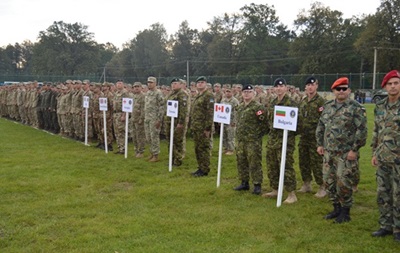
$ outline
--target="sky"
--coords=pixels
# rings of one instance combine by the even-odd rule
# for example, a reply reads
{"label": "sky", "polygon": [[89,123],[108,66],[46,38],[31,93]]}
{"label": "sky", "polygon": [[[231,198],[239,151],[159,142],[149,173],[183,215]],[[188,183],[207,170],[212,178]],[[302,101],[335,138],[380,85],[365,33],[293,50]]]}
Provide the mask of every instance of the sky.
{"label": "sky", "polygon": [[[181,0],[68,0],[0,0],[0,48],[10,44],[21,43],[25,40],[36,42],[40,31],[44,31],[56,21],[62,21],[66,23],[79,23],[88,26],[88,31],[94,34],[94,39],[99,43],[112,42],[117,48],[122,48],[123,43],[130,41],[141,31],[149,29],[152,24],[159,23],[164,25],[168,35],[175,34],[183,21],[187,20],[191,29],[196,29],[200,31],[207,28],[207,22],[212,21],[214,17],[222,16],[226,13],[231,14],[240,12],[240,8],[251,3],[273,5],[281,22],[291,28],[301,10],[309,10],[311,5],[315,0],[203,0],[197,1]],[[380,5],[380,0],[318,0],[332,10],[340,10],[345,18],[364,14],[373,14]]]}

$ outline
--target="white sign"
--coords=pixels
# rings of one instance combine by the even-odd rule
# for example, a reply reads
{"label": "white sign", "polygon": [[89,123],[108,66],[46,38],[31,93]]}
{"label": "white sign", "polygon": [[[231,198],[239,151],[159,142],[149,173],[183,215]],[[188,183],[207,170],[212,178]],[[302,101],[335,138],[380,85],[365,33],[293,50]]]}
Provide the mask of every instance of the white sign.
{"label": "white sign", "polygon": [[178,116],[178,101],[172,100],[168,100],[167,103],[167,116],[170,117],[177,118]]}
{"label": "white sign", "polygon": [[279,129],[289,130],[292,131],[296,131],[297,126],[298,114],[298,108],[294,107],[279,106],[275,106],[274,109],[274,116],[273,127]]}
{"label": "white sign", "polygon": [[133,109],[133,98],[123,98],[122,109],[123,112],[132,113]]}
{"label": "white sign", "polygon": [[99,110],[102,111],[107,111],[108,109],[107,98],[101,97],[99,99]]}
{"label": "white sign", "polygon": [[230,125],[231,112],[232,108],[231,109],[231,105],[227,104],[214,103],[214,122],[216,122]]}
{"label": "white sign", "polygon": [[83,108],[89,108],[89,97],[87,96],[83,96]]}

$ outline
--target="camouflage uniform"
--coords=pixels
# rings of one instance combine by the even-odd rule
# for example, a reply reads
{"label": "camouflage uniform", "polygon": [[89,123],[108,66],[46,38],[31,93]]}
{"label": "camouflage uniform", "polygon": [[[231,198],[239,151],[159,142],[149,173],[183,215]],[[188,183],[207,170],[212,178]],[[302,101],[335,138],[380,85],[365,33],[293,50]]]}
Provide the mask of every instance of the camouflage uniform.
{"label": "camouflage uniform", "polygon": [[[189,98],[185,92],[181,89],[177,90],[172,90],[172,93],[168,96],[167,100],[171,100],[178,101],[178,117],[174,119],[174,129],[173,152],[173,157],[172,157],[174,165],[179,166],[182,164],[183,154],[183,140],[186,117],[188,110],[188,102]],[[166,129],[166,137],[170,142],[171,121],[171,117],[165,116],[164,120]],[[181,128],[176,128],[178,124],[182,126]]]}
{"label": "camouflage uniform", "polygon": [[353,200],[352,192],[352,186],[354,185],[355,175],[358,165],[358,160],[347,160],[347,155],[350,150],[357,152],[366,142],[367,132],[365,108],[354,100],[348,99],[342,103],[338,103],[334,100],[328,101],[325,105],[317,126],[316,133],[317,146],[324,146],[323,171],[323,175],[329,196],[330,200],[335,204],[341,204],[342,207],[351,208]]}
{"label": "camouflage uniform", "polygon": [[231,151],[235,150],[235,137],[237,118],[237,107],[239,106],[239,102],[236,98],[232,96],[232,97],[228,99],[228,98],[224,97],[221,101],[222,104],[226,104],[231,105],[232,110],[231,113],[230,124],[228,125],[224,125],[223,146],[226,151]]}
{"label": "camouflage uniform", "polygon": [[[274,105],[293,107],[295,107],[295,102],[291,100],[287,92],[279,103],[277,96],[273,101],[272,99],[271,105],[268,109],[269,134],[268,136],[266,157],[268,177],[270,181],[270,185],[273,190],[278,190],[279,183],[280,167],[282,152],[283,129],[273,129],[274,109]],[[291,192],[296,189],[296,174],[293,167],[294,161],[293,155],[295,148],[295,131],[288,131],[287,149],[286,158],[285,168],[284,185],[286,191]]]}
{"label": "camouflage uniform", "polygon": [[[164,107],[164,99],[161,91],[156,88],[155,90],[150,90],[146,93],[145,98],[145,103],[144,107],[145,119],[144,118],[146,138],[150,145],[150,152],[154,157],[160,153],[160,130],[163,116],[165,112]],[[156,128],[156,124],[158,121],[160,124],[160,128]]]}
{"label": "camouflage uniform", "polygon": [[[210,157],[211,147],[210,143],[212,127],[213,124],[214,100],[213,94],[210,91],[206,90],[204,92],[200,93],[194,98],[191,109],[192,113],[190,121],[190,127],[192,131],[195,149],[196,158],[198,165],[198,169],[208,174],[210,170]],[[210,132],[210,136],[208,137],[204,135],[205,130]]]}
{"label": "camouflage uniform", "polygon": [[71,111],[72,117],[73,133],[75,138],[78,139],[83,140],[84,136],[84,131],[83,126],[84,128],[82,115],[83,97],[83,90],[79,89],[77,89],[72,93],[71,100]]}
{"label": "camouflage uniform", "polygon": [[141,92],[133,95],[134,101],[133,111],[131,119],[132,123],[132,138],[135,150],[136,155],[144,153],[146,140],[145,134],[144,119],[145,95]]}
{"label": "camouflage uniform", "polygon": [[251,174],[252,181],[254,185],[261,185],[263,180],[262,163],[262,137],[267,127],[267,119],[265,107],[255,100],[253,100],[246,105],[243,101],[237,108],[237,127],[236,131],[237,143],[236,153],[237,157],[237,166],[239,178],[243,182],[248,182]]}
{"label": "camouflage uniform", "polygon": [[379,225],[384,229],[396,233],[400,232],[400,99],[398,99],[396,103],[392,104],[388,103],[388,98],[385,98],[377,103],[374,112],[375,117],[372,144],[373,156],[377,157],[378,167],[376,172],[377,182],[377,201],[380,213],[379,218]]}
{"label": "camouflage uniform", "polygon": [[115,136],[118,148],[118,152],[123,153],[125,152],[125,122],[125,118],[126,112],[122,111],[123,98],[128,98],[129,96],[127,90],[123,89],[122,90],[118,90],[114,93],[113,104],[113,124]]}
{"label": "camouflage uniform", "polygon": [[317,92],[314,97],[309,101],[307,95],[301,100],[299,110],[298,127],[298,131],[297,131],[300,136],[299,147],[299,165],[302,178],[303,182],[312,182],[312,174],[313,174],[315,181],[318,185],[323,185],[322,168],[322,158],[316,151],[317,147],[317,143],[315,137],[315,131],[317,127],[320,116],[323,110],[323,106],[325,101]]}

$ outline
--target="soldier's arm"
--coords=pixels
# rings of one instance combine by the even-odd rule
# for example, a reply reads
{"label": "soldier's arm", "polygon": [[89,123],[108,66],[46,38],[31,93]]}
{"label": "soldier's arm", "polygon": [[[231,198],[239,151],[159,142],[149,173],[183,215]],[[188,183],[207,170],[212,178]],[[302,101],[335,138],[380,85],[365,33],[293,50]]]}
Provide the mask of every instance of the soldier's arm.
{"label": "soldier's arm", "polygon": [[366,112],[364,107],[359,107],[356,111],[354,119],[354,121],[356,128],[355,135],[355,139],[353,144],[351,148],[351,150],[356,152],[362,147],[366,144],[367,134],[367,123]]}

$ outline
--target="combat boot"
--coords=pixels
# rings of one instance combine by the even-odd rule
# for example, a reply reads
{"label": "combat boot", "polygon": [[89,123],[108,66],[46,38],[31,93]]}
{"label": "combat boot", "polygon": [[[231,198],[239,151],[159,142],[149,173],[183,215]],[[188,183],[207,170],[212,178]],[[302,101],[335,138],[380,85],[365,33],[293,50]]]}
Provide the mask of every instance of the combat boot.
{"label": "combat boot", "polygon": [[327,214],[324,218],[325,219],[333,219],[339,216],[341,212],[341,210],[342,208],[340,203],[334,203],[333,206],[334,207],[333,211]]}
{"label": "combat boot", "polygon": [[142,158],[143,156],[143,154],[141,153],[137,153],[135,157],[138,158]]}
{"label": "combat boot", "polygon": [[297,192],[302,193],[308,193],[312,191],[311,184],[311,182],[304,182],[302,186]]}
{"label": "combat boot", "polygon": [[351,220],[350,215],[350,208],[348,207],[342,207],[339,216],[335,219],[335,223],[339,223],[340,225],[340,223],[349,222]]}
{"label": "combat boot", "polygon": [[158,155],[153,155],[151,159],[150,158],[149,162],[158,162],[159,160]]}
{"label": "combat boot", "polygon": [[291,191],[293,192],[290,192],[287,198],[283,203],[288,204],[292,204],[296,202],[297,202],[297,198],[295,194],[295,191]]}
{"label": "combat boot", "polygon": [[249,182],[247,181],[242,181],[242,183],[238,186],[234,188],[234,190],[239,191],[245,191],[250,189],[249,184]]}
{"label": "combat boot", "polygon": [[266,193],[262,195],[262,197],[269,198],[276,198],[278,194],[277,190],[274,190],[274,189],[270,192]]}
{"label": "combat boot", "polygon": [[262,194],[261,193],[261,184],[254,184],[253,194],[258,195]]}
{"label": "combat boot", "polygon": [[151,154],[148,158],[147,156],[147,161],[149,161],[153,158],[153,154]]}
{"label": "combat boot", "polygon": [[325,188],[326,187],[322,184],[321,186],[320,184],[320,187],[318,191],[314,196],[318,198],[324,198],[327,194]]}

